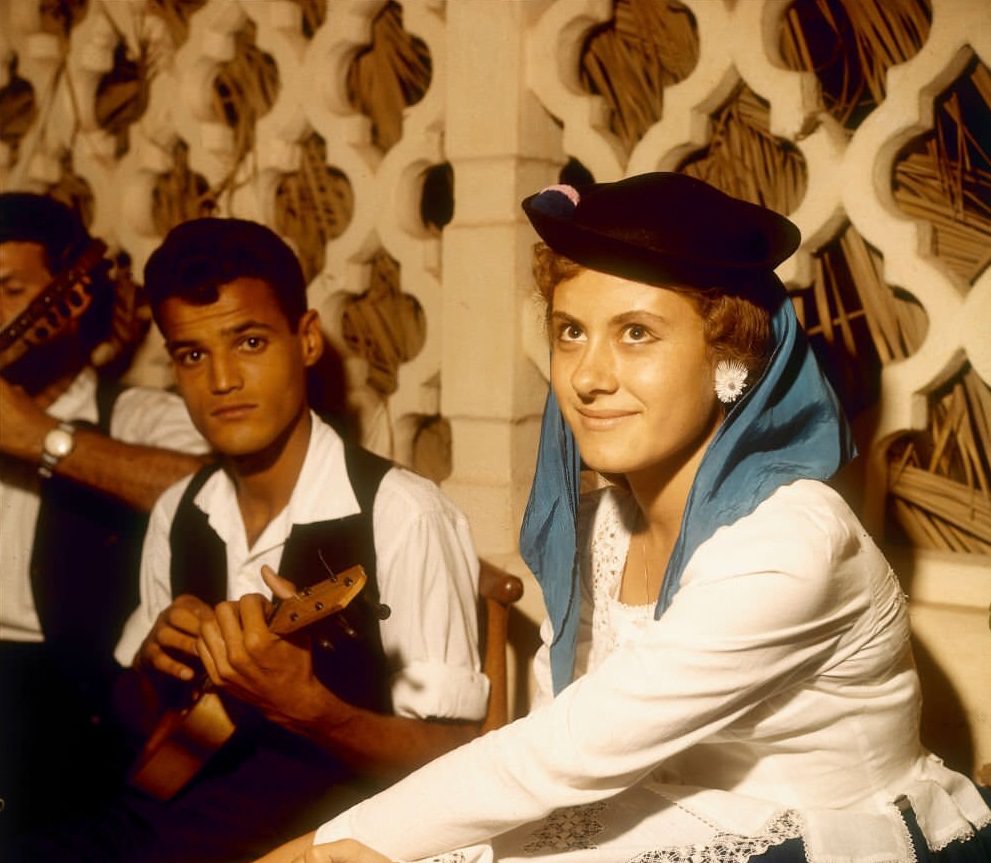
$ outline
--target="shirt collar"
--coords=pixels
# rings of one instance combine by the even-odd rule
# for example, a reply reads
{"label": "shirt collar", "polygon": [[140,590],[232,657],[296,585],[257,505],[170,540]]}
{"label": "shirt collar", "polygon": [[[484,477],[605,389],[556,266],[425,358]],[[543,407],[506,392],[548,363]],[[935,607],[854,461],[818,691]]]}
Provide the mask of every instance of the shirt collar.
{"label": "shirt collar", "polygon": [[[336,520],[361,511],[347,472],[343,440],[331,427],[311,411],[311,432],[306,455],[298,479],[286,508],[272,520],[253,547],[252,553],[285,541],[294,525]],[[243,539],[244,531],[233,482],[226,472],[219,470],[210,477],[194,498],[195,505],[207,514],[210,525],[229,546],[239,536]]]}

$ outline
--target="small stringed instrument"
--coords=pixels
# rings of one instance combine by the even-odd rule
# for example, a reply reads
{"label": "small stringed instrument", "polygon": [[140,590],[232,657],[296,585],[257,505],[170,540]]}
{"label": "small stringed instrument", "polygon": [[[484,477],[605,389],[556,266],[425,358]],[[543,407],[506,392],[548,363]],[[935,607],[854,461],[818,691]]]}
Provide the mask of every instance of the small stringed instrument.
{"label": "small stringed instrument", "polygon": [[[236,727],[219,696],[206,676],[192,688],[186,707],[166,712],[155,727],[133,767],[129,779],[131,785],[159,800],[168,800],[181,790],[199,771],[210,757],[231,737]],[[276,604],[268,622],[270,631],[279,636],[288,635],[345,610],[359,595],[368,579],[360,564],[305,589]],[[339,621],[346,635],[355,634],[342,616]]]}
{"label": "small stringed instrument", "polygon": [[32,349],[53,339],[72,321],[82,316],[92,304],[95,281],[93,273],[96,267],[105,262],[106,244],[94,238],[86,246],[71,265],[64,270],[12,321],[0,333],[0,371],[10,366]]}

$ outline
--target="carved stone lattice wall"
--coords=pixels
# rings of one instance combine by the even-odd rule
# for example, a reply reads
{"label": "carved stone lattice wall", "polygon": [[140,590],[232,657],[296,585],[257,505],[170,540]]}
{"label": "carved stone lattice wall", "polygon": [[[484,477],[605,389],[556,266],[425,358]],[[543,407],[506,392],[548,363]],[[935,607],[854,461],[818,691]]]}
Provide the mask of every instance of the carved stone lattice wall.
{"label": "carved stone lattice wall", "polygon": [[[918,0],[915,23],[861,98],[845,106],[811,38],[817,13],[886,5],[835,0],[621,0],[403,0],[96,0],[43,4],[37,0],[9,0],[0,11],[0,175],[4,187],[48,191],[82,202],[93,231],[130,256],[135,275],[169,226],[207,211],[258,219],[278,229],[300,252],[329,337],[338,349],[364,441],[439,480],[468,513],[480,552],[522,573],[515,538],[530,479],[548,358],[540,317],[530,298],[529,249],[534,237],[518,211],[521,197],[564,176],[607,180],[655,169],[688,171],[788,214],[802,228],[803,246],[779,271],[851,411],[864,458],[851,487],[874,534],[899,541],[891,551],[909,595],[927,683],[948,708],[931,721],[960,744],[959,762],[991,762],[991,706],[984,668],[991,656],[986,614],[991,585],[988,417],[991,413],[991,245],[991,199],[987,196],[991,87],[991,0]],[[131,378],[165,385],[169,377],[154,337],[131,369]],[[949,197],[938,207],[920,191],[929,172]],[[950,139],[959,159],[927,158]],[[539,617],[539,600],[530,589],[524,607]],[[945,118],[960,118],[951,137]]]}

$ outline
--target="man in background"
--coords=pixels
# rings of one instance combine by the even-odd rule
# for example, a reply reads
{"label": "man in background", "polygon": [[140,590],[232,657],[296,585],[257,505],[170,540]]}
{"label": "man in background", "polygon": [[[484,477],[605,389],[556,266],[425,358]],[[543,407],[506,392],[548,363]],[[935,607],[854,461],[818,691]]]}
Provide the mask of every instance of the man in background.
{"label": "man in background", "polygon": [[[187,745],[189,737],[152,735],[134,783],[95,817],[81,817],[19,847],[11,859],[114,863],[234,863],[254,856],[476,735],[487,704],[488,682],[480,670],[476,619],[478,563],[466,518],[434,484],[351,443],[314,411],[306,384],[326,348],[317,313],[308,308],[304,275],[290,247],[264,225],[237,219],[198,219],[175,227],[145,267],[145,290],[172,360],[179,392],[218,461],[168,489],[153,508],[141,563],[141,602],[128,621],[116,655],[128,667],[117,690],[135,725],[152,731],[164,708],[183,703],[181,689],[204,669],[236,721],[232,736],[219,746]],[[345,611],[346,625],[335,615],[285,638],[269,630],[272,599],[290,600],[295,586],[310,587],[360,564],[369,578],[363,592]],[[190,761],[197,767],[186,782],[161,790]]]}
{"label": "man in background", "polygon": [[206,447],[178,396],[158,389],[126,388],[97,374],[90,356],[109,331],[115,298],[104,245],[90,236],[75,212],[51,198],[26,193],[0,194],[0,705],[0,839],[60,816],[69,807],[96,800],[113,775],[114,733],[108,726],[108,698],[117,667],[111,654],[123,623],[137,600],[137,568],[147,512],[164,488],[202,465]]}

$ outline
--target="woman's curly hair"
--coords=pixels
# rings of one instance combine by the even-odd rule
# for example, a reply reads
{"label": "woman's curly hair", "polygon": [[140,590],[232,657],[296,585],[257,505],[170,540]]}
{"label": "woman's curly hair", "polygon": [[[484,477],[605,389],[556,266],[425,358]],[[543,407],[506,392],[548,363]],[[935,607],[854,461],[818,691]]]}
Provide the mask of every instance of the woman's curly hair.
{"label": "woman's curly hair", "polygon": [[[703,320],[703,333],[714,358],[736,360],[744,364],[750,372],[751,379],[758,380],[769,359],[772,346],[770,322],[773,297],[781,290],[776,278],[772,275],[766,279],[729,291],[717,287],[701,288],[690,285],[673,284],[666,287],[688,297],[693,301]],[[558,284],[580,274],[588,268],[556,252],[543,242],[534,245],[533,272],[539,295],[545,307],[545,318],[551,314],[554,291]]]}

